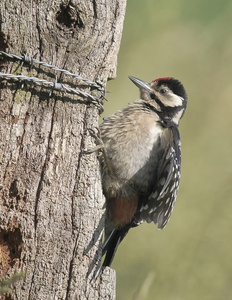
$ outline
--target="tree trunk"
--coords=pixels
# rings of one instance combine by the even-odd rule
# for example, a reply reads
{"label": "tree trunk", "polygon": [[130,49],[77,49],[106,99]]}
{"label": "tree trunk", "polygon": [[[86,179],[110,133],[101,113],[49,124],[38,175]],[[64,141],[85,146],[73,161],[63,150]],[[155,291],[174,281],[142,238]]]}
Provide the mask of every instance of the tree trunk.
{"label": "tree trunk", "polygon": [[[107,267],[98,277],[95,273],[98,269],[101,256],[101,236],[104,225],[104,199],[102,193],[98,160],[96,153],[85,155],[84,149],[94,147],[94,140],[87,130],[98,126],[98,108],[88,100],[77,96],[53,90],[52,93],[45,88],[0,78],[0,278],[9,277],[16,272],[26,271],[25,277],[14,285],[12,293],[6,299],[115,299],[115,272]],[[104,86],[108,78],[115,78],[117,55],[120,43],[125,10],[126,0],[62,0],[39,0],[35,1],[21,0],[0,0],[0,50],[19,55],[24,54],[100,83]],[[101,92],[74,78],[41,66],[21,64],[13,59],[0,57],[0,73],[21,74],[54,82],[57,74],[58,81],[99,97]]]}

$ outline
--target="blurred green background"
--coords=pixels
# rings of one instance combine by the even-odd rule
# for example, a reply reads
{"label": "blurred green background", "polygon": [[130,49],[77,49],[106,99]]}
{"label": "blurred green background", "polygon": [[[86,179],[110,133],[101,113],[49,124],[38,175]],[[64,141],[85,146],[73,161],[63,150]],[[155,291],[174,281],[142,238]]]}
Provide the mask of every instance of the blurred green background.
{"label": "blurred green background", "polygon": [[122,41],[118,61],[117,79],[108,82],[107,89],[111,91],[107,96],[108,100],[103,116],[107,116],[138,98],[138,90],[126,76],[131,75],[149,82],[157,77],[172,76],[182,81],[188,93],[189,99],[187,110],[180,124],[182,144],[182,175],[176,204],[170,220],[164,230],[158,231],[154,224],[144,224],[131,231],[119,247],[112,267],[117,270],[117,300],[135,300],[147,275],[152,281],[145,296],[138,299],[151,300],[192,300],[201,299],[205,300],[232,299],[232,152],[232,122],[231,118],[232,108],[232,0],[197,0],[193,1],[185,0],[128,0]]}

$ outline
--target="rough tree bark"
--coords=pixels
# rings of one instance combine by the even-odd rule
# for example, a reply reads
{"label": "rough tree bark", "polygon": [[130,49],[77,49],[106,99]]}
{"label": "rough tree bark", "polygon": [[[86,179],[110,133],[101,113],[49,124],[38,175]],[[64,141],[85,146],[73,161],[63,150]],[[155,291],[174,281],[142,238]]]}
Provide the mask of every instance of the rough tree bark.
{"label": "rough tree bark", "polygon": [[[104,201],[101,186],[98,160],[96,154],[84,155],[83,150],[94,146],[94,141],[88,132],[88,128],[96,127],[98,123],[98,109],[92,104],[78,97],[54,91],[51,95],[49,91],[43,88],[7,80],[0,77],[0,278],[9,277],[16,272],[26,271],[26,277],[14,285],[13,294],[6,297],[10,299],[115,299],[115,272],[107,267],[100,276],[91,280],[101,255],[100,244],[100,234],[104,226],[103,209]],[[20,55],[24,53],[35,58],[98,82],[105,84],[108,78],[114,78],[116,73],[116,63],[122,31],[126,0],[49,0],[30,1],[26,0],[0,0],[0,50]],[[0,57],[0,71],[6,73],[21,74],[38,77],[54,82],[56,72],[36,66],[27,67],[15,61]],[[58,78],[59,82],[70,83],[84,91],[100,96],[99,92],[72,78],[63,75]]]}

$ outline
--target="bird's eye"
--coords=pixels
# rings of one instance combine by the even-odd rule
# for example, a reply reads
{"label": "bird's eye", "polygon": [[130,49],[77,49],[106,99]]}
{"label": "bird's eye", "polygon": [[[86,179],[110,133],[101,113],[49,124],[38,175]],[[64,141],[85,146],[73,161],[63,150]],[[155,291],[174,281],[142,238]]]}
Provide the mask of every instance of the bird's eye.
{"label": "bird's eye", "polygon": [[163,88],[161,88],[159,92],[162,94],[165,94],[169,91],[167,89]]}

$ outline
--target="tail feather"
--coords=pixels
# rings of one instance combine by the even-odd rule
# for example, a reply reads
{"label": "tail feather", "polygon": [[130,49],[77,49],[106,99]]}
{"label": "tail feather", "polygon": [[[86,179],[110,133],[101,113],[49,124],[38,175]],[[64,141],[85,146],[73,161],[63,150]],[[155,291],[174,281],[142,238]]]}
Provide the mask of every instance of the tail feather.
{"label": "tail feather", "polygon": [[115,255],[118,247],[121,242],[127,234],[131,227],[132,228],[137,226],[139,225],[135,222],[133,221],[129,224],[128,224],[120,229],[113,229],[105,240],[103,245],[102,256],[103,256],[106,254],[104,261],[102,265],[105,266],[109,266],[111,265]]}
{"label": "tail feather", "polygon": [[110,266],[113,260],[116,253],[117,249],[119,245],[126,235],[131,227],[131,224],[129,224],[124,227],[120,229],[113,229],[109,236],[105,241],[103,245],[102,257],[105,253],[106,255],[103,264],[103,266]]}

